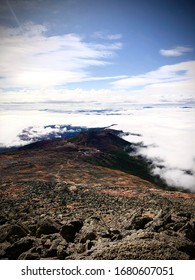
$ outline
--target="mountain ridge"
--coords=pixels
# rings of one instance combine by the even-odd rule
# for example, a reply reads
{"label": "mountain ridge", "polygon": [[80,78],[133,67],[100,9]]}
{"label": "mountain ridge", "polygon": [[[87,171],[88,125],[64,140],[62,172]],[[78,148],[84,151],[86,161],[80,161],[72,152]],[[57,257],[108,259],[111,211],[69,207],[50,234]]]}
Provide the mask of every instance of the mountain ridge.
{"label": "mountain ridge", "polygon": [[[109,127],[97,128],[91,128],[86,131],[82,131],[75,136],[70,137],[65,139],[45,140],[38,141],[18,148],[18,150],[22,150],[43,149],[53,149],[56,151],[67,149],[71,150],[70,143],[75,144],[74,151],[78,153],[82,151],[82,159],[90,163],[122,171],[126,173],[134,175],[142,178],[160,186],[160,187],[169,188],[166,184],[159,176],[155,176],[151,175],[151,163],[144,158],[140,156],[131,155],[131,153],[136,151],[136,146],[120,137],[124,132],[120,130],[109,129],[110,125]],[[96,153],[92,152],[90,157],[90,149],[96,149]],[[87,151],[84,152],[85,148]],[[68,149],[67,145],[70,147]]]}

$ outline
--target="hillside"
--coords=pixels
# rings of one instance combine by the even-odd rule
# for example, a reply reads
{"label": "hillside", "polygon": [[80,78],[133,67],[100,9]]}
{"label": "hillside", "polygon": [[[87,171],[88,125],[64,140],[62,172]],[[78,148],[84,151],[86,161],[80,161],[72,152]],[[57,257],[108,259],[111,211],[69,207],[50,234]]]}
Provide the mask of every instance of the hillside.
{"label": "hillside", "polygon": [[7,259],[195,259],[195,194],[184,193],[167,189],[166,185],[158,178],[152,177],[149,172],[150,166],[144,159],[129,155],[135,148],[132,144],[118,137],[121,132],[110,129],[95,129],[85,131],[69,139],[40,141],[23,147],[16,151],[9,151],[0,154],[0,194],[1,198],[0,209],[0,259]]}

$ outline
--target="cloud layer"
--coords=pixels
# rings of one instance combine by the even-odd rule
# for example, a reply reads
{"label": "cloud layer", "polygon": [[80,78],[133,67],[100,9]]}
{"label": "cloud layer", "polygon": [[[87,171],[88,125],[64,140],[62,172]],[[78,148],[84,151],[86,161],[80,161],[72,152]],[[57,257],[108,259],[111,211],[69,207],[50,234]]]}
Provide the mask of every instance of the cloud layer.
{"label": "cloud layer", "polygon": [[[159,175],[170,185],[176,188],[182,188],[195,192],[195,151],[194,144],[195,134],[194,127],[195,123],[194,120],[195,112],[193,108],[179,108],[175,107],[155,108],[145,108],[138,106],[132,106],[128,103],[115,103],[115,105],[107,103],[79,103],[74,103],[52,104],[52,106],[46,110],[40,110],[39,103],[36,110],[30,106],[17,109],[4,111],[1,115],[0,130],[1,130],[0,139],[0,146],[7,146],[22,145],[38,137],[45,136],[52,133],[57,135],[64,132],[63,127],[69,124],[76,126],[97,127],[101,127],[108,126],[114,123],[117,124],[114,128],[132,133],[124,138],[127,140],[134,143],[142,142],[147,147],[140,147],[137,153],[144,156],[154,163],[152,172]],[[29,137],[24,138],[20,138],[22,131],[31,126]],[[50,127],[54,124],[54,128]],[[143,136],[136,136],[139,134]]]}

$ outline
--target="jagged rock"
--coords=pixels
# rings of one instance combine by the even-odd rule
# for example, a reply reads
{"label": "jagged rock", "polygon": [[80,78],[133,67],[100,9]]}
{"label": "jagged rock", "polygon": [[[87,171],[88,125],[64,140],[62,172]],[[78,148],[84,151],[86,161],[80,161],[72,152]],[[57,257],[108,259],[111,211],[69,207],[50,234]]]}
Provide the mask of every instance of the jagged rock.
{"label": "jagged rock", "polygon": [[66,257],[67,256],[66,251],[66,249],[68,245],[66,241],[61,237],[62,238],[60,238],[53,240],[53,241],[50,247],[47,251],[45,255],[47,257],[59,257],[57,258],[62,259]]}
{"label": "jagged rock", "polygon": [[6,255],[9,259],[13,260],[18,259],[18,258],[23,252],[27,251],[31,248],[32,248],[34,242],[34,238],[30,237],[25,237],[16,242],[6,249]]}
{"label": "jagged rock", "polygon": [[137,224],[137,221],[139,221],[142,215],[143,210],[142,208],[140,209],[137,210],[137,208],[133,213],[131,217],[128,221],[126,226],[125,227],[126,230],[131,230],[135,228]]}
{"label": "jagged rock", "polygon": [[27,236],[28,233],[27,229],[26,229],[20,225],[14,225],[6,224],[0,227],[0,242],[4,242],[5,240],[13,242],[14,241],[19,238],[21,238]]}
{"label": "jagged rock", "polygon": [[60,227],[56,222],[49,218],[44,218],[46,219],[41,220],[38,225],[36,233],[36,236],[39,237],[42,235],[40,234],[50,234],[59,232],[60,228]]}
{"label": "jagged rock", "polygon": [[65,253],[67,246],[68,246],[66,241],[64,239],[60,234],[61,233],[55,233],[46,235],[42,234],[40,238],[36,238],[34,245],[34,246],[30,251],[30,253],[37,253],[39,254],[41,258],[49,258],[51,259],[56,257],[59,259],[64,259],[65,256],[67,256],[66,251]]}
{"label": "jagged rock", "polygon": [[143,217],[135,216],[133,220],[125,227],[126,230],[130,230],[137,229],[135,230],[142,229],[143,229],[147,223],[148,223],[153,220],[149,217]]}
{"label": "jagged rock", "polygon": [[195,242],[195,221],[191,221],[193,222],[187,222],[184,226],[179,229],[179,232],[183,234],[184,234],[185,237],[194,242]]}
{"label": "jagged rock", "polygon": [[[124,260],[135,259],[139,260],[148,259],[185,259],[191,259],[191,246],[195,246],[190,242],[181,237],[177,236],[169,236],[162,232],[160,233],[153,233],[153,238],[143,238],[143,232],[142,236],[138,236],[133,238],[130,236],[120,241],[110,242],[105,242],[97,244],[88,251],[80,255],[73,255],[66,258],[69,259],[86,259],[107,260],[111,260],[115,259],[119,260],[123,259]],[[189,248],[185,251],[184,248]]]}
{"label": "jagged rock", "polygon": [[162,210],[163,209],[161,209],[158,214],[154,217],[154,219],[149,222],[145,225],[145,229],[146,228],[149,230],[158,232],[159,230],[163,230],[164,227],[168,224],[172,222],[172,218],[170,213]]}
{"label": "jagged rock", "polygon": [[83,221],[79,220],[73,220],[75,221],[70,221],[70,224],[73,225],[77,233],[78,232],[81,230],[81,229],[83,225]]}
{"label": "jagged rock", "polygon": [[76,233],[78,233],[81,229],[83,225],[83,222],[79,220],[75,221],[68,222],[70,223],[63,226],[62,227],[60,233],[64,239],[68,242],[73,242],[75,238]]}

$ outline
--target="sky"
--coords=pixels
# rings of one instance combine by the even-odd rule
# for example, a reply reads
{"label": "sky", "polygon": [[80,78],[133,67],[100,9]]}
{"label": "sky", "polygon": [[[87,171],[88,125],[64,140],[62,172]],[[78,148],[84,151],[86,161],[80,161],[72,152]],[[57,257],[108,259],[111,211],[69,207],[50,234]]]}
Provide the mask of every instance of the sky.
{"label": "sky", "polygon": [[83,99],[86,99],[85,92],[93,101],[94,97],[90,90],[95,90],[96,99],[101,98],[104,94],[108,94],[110,99],[114,100],[118,93],[133,102],[175,102],[194,102],[195,58],[195,38],[194,34],[195,24],[195,2],[182,0],[165,0],[161,1],[151,0],[57,0],[1,0],[0,13],[0,34],[1,38],[0,47],[1,64],[0,71],[2,100],[7,102],[11,99],[17,102],[24,101],[24,92],[28,95],[25,99],[30,102],[42,100],[46,101],[52,99],[67,100],[70,94],[72,100],[78,98],[78,89],[82,89]]}
{"label": "sky", "polygon": [[[6,147],[24,144],[18,136],[24,128],[28,130],[30,136],[33,131],[46,136],[45,125],[71,124],[91,127],[109,125],[113,123],[117,124],[116,128],[135,133],[141,133],[141,138],[134,136],[129,136],[128,140],[133,142],[140,141],[147,145],[147,148],[140,149],[139,153],[152,160],[154,164],[153,173],[159,175],[171,185],[195,191],[195,152],[193,141],[195,134],[195,35],[195,1],[177,0],[40,0],[0,0],[0,143],[0,147]],[[158,168],[163,162],[164,168]]]}

